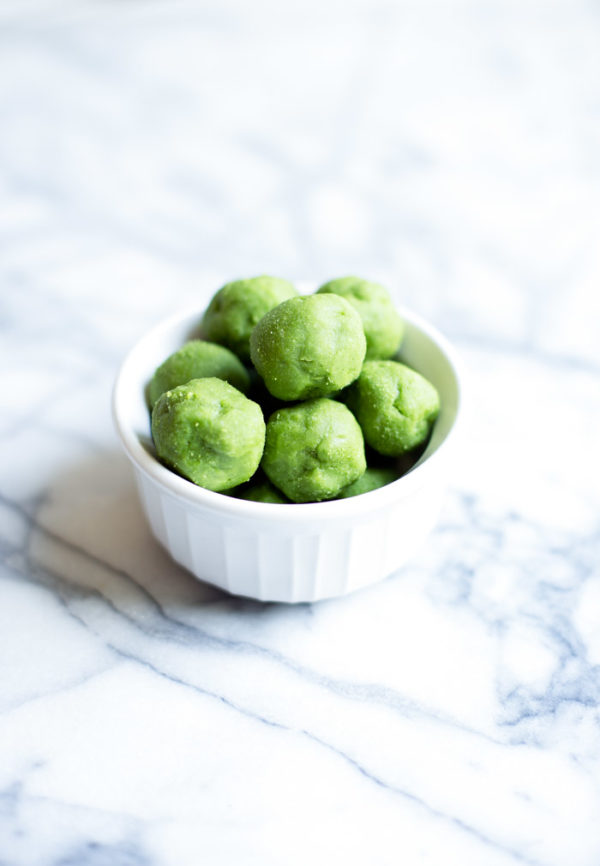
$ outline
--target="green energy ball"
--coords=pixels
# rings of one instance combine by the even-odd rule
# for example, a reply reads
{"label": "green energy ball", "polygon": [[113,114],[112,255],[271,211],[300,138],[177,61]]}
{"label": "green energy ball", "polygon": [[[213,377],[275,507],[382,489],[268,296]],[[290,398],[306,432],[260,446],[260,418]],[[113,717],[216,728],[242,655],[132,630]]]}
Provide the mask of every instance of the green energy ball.
{"label": "green energy ball", "polygon": [[309,502],[335,498],[343,488],[357,479],[365,470],[366,466],[362,433],[355,418],[345,405],[325,398],[319,398],[276,411],[268,420],[262,467],[269,478],[293,502]]}
{"label": "green energy ball", "polygon": [[362,321],[367,343],[366,359],[388,359],[397,353],[404,331],[404,323],[395,309],[391,298],[386,288],[379,284],[356,277],[350,276],[331,280],[318,288],[318,293],[332,293],[344,298],[358,311]]}
{"label": "green energy ball", "polygon": [[440,403],[438,394],[434,386],[420,374],[399,362],[391,361],[366,361],[360,375],[347,394],[347,403],[354,413],[362,429],[365,440],[373,449],[386,456],[398,456],[417,447],[426,441],[439,411]]}
{"label": "green energy ball", "polygon": [[240,492],[236,494],[238,498],[251,501],[279,504],[289,503],[289,501],[270,481],[264,481],[256,484],[252,484]]}
{"label": "green energy ball", "polygon": [[248,372],[236,355],[224,347],[216,344],[200,340],[191,340],[171,355],[157,368],[149,385],[148,393],[150,406],[154,406],[161,394],[193,379],[211,377],[224,379],[239,390],[246,393],[250,386],[250,378]]}
{"label": "green energy ball", "polygon": [[158,456],[172,469],[200,486],[216,491],[224,491],[248,480],[255,472],[260,462],[264,447],[265,425],[260,407],[242,394],[230,384],[219,378],[201,378],[167,391],[159,397],[152,414],[152,434]]}
{"label": "green energy ball", "polygon": [[362,476],[342,490],[339,495],[339,498],[348,498],[368,492],[384,486],[392,482],[398,478],[398,473],[395,469],[389,468],[384,468],[368,467]]}
{"label": "green energy ball", "polygon": [[359,313],[345,300],[333,294],[317,294],[289,299],[265,315],[252,332],[250,343],[252,361],[271,394],[280,399],[291,401],[328,395],[349,385],[359,375],[366,350],[366,342]]}
{"label": "green energy ball", "polygon": [[270,276],[260,276],[254,278],[239,280],[225,284],[213,297],[204,315],[202,324],[203,334],[207,339],[226,346],[238,355],[243,361],[250,357],[249,340],[252,330],[267,312],[289,298],[296,296],[297,292],[293,284],[286,280]]}

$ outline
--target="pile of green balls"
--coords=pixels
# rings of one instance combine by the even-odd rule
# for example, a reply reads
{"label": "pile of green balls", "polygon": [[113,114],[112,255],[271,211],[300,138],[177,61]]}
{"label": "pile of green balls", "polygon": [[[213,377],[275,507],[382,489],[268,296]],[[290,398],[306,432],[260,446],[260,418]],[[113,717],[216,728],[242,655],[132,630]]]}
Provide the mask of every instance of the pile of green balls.
{"label": "pile of green balls", "polygon": [[313,295],[300,295],[288,280],[262,276],[228,283],[213,296],[201,322],[201,339],[190,340],[157,368],[147,390],[152,416],[152,434],[158,457],[168,467],[199,486],[247,500],[272,503],[311,502],[356,496],[390,483],[414,463],[428,439],[441,404],[435,387],[417,372],[395,360],[405,328],[384,286],[352,276],[326,282]]}

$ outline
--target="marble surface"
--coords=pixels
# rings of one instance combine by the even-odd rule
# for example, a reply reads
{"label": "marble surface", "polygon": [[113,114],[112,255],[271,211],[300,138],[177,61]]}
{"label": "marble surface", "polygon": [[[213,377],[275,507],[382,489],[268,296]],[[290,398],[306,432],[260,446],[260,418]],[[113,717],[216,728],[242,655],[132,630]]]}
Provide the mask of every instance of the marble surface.
{"label": "marble surface", "polygon": [[[269,2],[5,2],[0,5],[0,455],[0,865],[5,866],[291,866],[327,862],[461,866],[596,866],[600,861],[600,624],[598,423],[600,299],[600,7],[590,2]],[[123,352],[154,322],[232,277],[264,272],[317,280],[352,271],[386,280],[401,301],[433,320],[458,346],[470,374],[468,432],[438,528],[415,561],[382,584],[347,599],[291,608],[237,600],[199,583],[170,561],[149,536],[108,414],[111,383]]]}

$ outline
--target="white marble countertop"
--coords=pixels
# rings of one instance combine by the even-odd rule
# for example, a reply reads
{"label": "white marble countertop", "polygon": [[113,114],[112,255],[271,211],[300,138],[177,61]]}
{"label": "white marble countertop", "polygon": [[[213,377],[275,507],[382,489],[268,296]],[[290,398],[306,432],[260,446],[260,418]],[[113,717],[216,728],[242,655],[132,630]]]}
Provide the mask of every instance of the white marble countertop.
{"label": "white marble countertop", "polygon": [[[600,306],[600,13],[590,2],[393,3],[159,2],[5,2],[0,6],[0,457],[0,865],[7,866],[286,866],[328,863],[425,866],[596,866],[600,861],[600,623],[598,426]],[[134,339],[161,317],[229,278],[262,272],[320,281],[349,271],[385,280],[400,300],[432,320],[460,348],[471,379],[470,435],[430,543],[409,566],[380,585],[344,600],[290,607],[239,601],[199,583],[171,562],[149,536],[109,417],[109,394],[118,361]]]}

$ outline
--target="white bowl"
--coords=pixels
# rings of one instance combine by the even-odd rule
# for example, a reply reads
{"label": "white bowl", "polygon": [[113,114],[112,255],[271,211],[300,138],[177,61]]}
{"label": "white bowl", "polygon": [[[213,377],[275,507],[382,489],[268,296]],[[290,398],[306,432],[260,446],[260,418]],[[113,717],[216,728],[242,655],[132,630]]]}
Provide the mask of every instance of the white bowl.
{"label": "white bowl", "polygon": [[204,310],[199,307],[173,315],[142,338],[127,355],[118,373],[113,394],[113,416],[123,447],[133,466],[140,499],[153,534],[175,560],[197,577],[231,593],[265,601],[306,602],[341,595],[383,579],[404,564],[422,544],[437,518],[456,430],[460,401],[460,385],[456,359],[450,345],[435,329],[407,309],[397,308],[407,326],[399,358],[431,380],[441,395],[441,409],[426,450],[410,471],[396,481],[371,492],[346,499],[304,504],[268,504],[237,499],[201,488],[172,472],[157,460],[152,443],[145,389],[157,365],[196,333]]}

